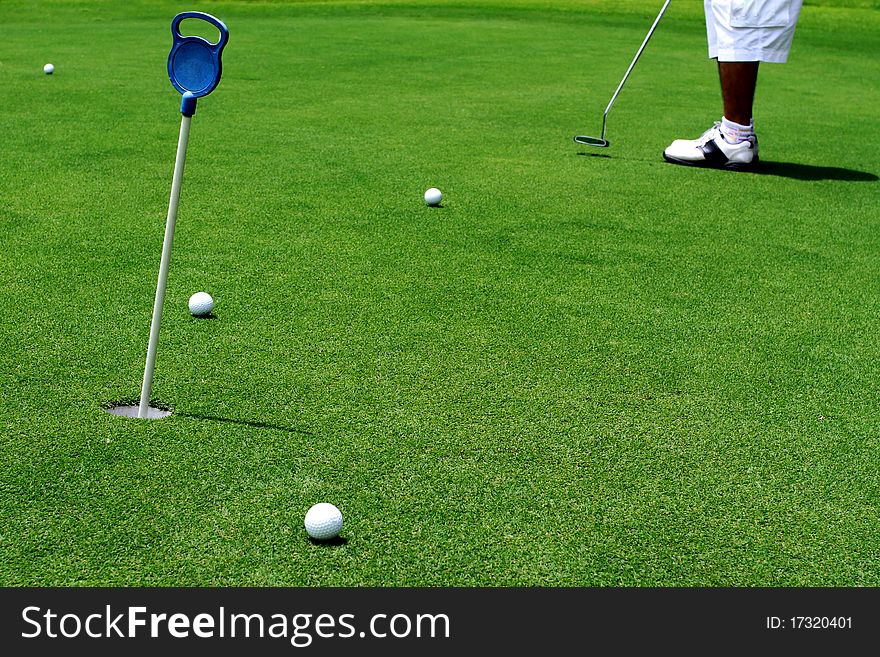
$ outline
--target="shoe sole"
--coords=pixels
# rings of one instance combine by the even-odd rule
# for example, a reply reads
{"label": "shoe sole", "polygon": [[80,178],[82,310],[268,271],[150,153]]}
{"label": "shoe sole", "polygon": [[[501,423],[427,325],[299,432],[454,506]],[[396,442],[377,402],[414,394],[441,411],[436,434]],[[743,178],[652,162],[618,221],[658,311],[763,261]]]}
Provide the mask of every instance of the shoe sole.
{"label": "shoe sole", "polygon": [[666,161],[674,164],[701,168],[722,169],[737,171],[747,171],[754,170],[758,163],[758,157],[754,158],[752,162],[747,164],[741,163],[730,162],[720,165],[706,161],[687,161],[669,156],[664,153],[663,156]]}

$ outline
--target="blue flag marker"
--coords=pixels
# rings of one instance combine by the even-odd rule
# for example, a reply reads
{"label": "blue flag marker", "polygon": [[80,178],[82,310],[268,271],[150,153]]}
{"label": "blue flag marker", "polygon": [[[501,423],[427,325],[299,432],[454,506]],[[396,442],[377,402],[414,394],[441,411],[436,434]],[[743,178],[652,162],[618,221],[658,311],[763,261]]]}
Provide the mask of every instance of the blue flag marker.
{"label": "blue flag marker", "polygon": [[[162,254],[152,318],[147,358],[138,411],[138,418],[160,417],[149,406],[155,362],[172,246],[189,135],[191,119],[195,112],[197,99],[208,95],[216,88],[220,81],[222,71],[221,54],[228,41],[228,29],[222,21],[206,13],[191,11],[177,14],[172,21],[171,28],[173,43],[168,59],[168,73],[171,83],[182,96],[180,110],[182,117]],[[218,29],[220,36],[217,43],[212,43],[202,37],[181,35],[179,28],[181,22],[187,19],[197,19],[206,21]]]}
{"label": "blue flag marker", "polygon": [[[173,19],[171,27],[173,43],[168,59],[168,72],[171,83],[185,98],[180,111],[185,115],[193,115],[187,111],[191,105],[193,113],[195,109],[195,99],[206,96],[212,92],[219,83],[222,72],[221,54],[228,41],[228,30],[223,22],[206,13],[192,11],[179,14]],[[213,44],[199,36],[183,36],[179,30],[180,23],[186,19],[201,19],[211,24],[219,30],[220,36],[219,41]],[[188,100],[187,93],[193,99]]]}

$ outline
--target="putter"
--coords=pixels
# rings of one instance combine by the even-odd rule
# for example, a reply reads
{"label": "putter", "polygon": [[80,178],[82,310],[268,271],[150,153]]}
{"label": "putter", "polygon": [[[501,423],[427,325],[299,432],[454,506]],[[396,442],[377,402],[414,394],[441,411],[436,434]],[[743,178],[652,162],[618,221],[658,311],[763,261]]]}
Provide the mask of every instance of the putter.
{"label": "putter", "polygon": [[604,112],[603,116],[601,138],[581,135],[574,137],[574,141],[580,144],[601,147],[609,147],[609,142],[605,138],[607,116],[617,97],[634,67],[640,57],[666,10],[671,0],[666,0],[630,65],[613,95]]}
{"label": "putter", "polygon": [[[175,15],[171,25],[173,43],[168,59],[168,72],[171,83],[182,95],[180,110],[182,117],[157,285],[152,317],[146,363],[138,411],[138,418],[149,418],[149,405],[171,252],[186,156],[191,119],[195,112],[197,99],[210,94],[221,80],[221,53],[228,40],[228,30],[224,23],[212,16],[202,12],[190,11]],[[184,19],[200,19],[206,21],[218,29],[220,36],[218,42],[213,44],[199,36],[182,36],[178,28]]]}

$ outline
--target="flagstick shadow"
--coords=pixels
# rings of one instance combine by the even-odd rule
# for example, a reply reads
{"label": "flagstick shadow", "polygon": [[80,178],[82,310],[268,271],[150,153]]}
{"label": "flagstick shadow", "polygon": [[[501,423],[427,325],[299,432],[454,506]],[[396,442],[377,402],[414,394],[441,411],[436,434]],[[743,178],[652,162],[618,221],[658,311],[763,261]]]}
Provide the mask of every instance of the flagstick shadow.
{"label": "flagstick shadow", "polygon": [[220,417],[202,414],[174,412],[174,415],[178,417],[184,417],[192,419],[210,421],[237,425],[260,429],[268,429],[272,430],[311,436],[315,434],[303,429],[262,422]]}

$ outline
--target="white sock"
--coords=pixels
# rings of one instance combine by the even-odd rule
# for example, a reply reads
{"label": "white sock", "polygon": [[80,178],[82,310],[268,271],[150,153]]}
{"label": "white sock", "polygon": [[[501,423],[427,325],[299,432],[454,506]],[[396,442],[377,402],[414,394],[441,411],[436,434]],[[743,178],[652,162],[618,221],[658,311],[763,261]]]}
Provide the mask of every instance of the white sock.
{"label": "white sock", "polygon": [[748,139],[754,135],[754,123],[752,118],[749,125],[743,125],[729,120],[725,117],[722,117],[721,126],[721,131],[724,138],[728,143],[738,143]]}

